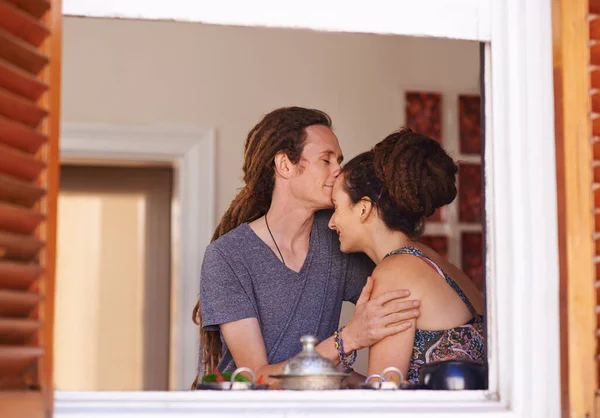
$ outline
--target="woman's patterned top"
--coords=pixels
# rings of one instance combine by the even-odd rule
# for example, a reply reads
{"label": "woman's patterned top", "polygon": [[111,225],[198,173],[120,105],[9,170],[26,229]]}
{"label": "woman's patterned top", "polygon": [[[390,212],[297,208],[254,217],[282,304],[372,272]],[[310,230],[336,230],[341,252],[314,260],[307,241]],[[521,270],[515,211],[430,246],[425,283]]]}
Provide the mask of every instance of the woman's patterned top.
{"label": "woman's patterned top", "polygon": [[418,383],[419,379],[420,368],[424,364],[437,361],[455,359],[464,359],[482,362],[486,361],[483,317],[477,313],[473,306],[460,287],[455,282],[421,251],[415,247],[407,246],[388,253],[384,258],[397,254],[409,254],[419,257],[438,272],[463,301],[473,317],[468,323],[451,329],[436,331],[416,330],[413,351],[408,370],[407,380],[411,383]]}

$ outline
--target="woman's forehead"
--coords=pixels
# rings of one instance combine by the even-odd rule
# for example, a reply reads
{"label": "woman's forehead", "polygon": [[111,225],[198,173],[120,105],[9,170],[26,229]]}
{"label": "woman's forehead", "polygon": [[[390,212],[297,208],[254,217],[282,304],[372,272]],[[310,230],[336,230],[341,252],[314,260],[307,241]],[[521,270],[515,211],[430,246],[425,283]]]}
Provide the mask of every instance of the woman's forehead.
{"label": "woman's forehead", "polygon": [[334,183],[333,190],[334,194],[336,192],[342,192],[343,190],[343,174],[340,174],[336,179]]}

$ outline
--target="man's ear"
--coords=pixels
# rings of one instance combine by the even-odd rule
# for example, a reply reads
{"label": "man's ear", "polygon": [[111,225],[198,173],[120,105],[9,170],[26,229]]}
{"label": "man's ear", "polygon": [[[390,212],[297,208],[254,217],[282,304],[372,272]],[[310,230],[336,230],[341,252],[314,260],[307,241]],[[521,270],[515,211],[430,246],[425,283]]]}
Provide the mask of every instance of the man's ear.
{"label": "man's ear", "polygon": [[372,202],[369,198],[365,197],[358,202],[360,213],[360,218],[361,222],[366,222],[369,218],[373,212],[374,208],[374,206]]}
{"label": "man's ear", "polygon": [[285,178],[290,178],[293,174],[294,164],[292,164],[287,155],[283,152],[279,152],[274,156],[275,174]]}

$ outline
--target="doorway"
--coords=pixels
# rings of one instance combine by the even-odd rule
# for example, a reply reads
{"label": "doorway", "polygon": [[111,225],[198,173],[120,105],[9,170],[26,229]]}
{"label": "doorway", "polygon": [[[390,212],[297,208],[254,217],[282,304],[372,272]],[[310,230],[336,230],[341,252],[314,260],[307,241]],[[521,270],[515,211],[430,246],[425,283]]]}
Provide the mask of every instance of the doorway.
{"label": "doorway", "polygon": [[171,205],[173,193],[173,171],[171,167],[129,167],[74,165],[63,165],[61,169],[61,185],[58,202],[58,237],[55,342],[55,381],[57,390],[168,390],[169,378],[170,305],[171,271]]}

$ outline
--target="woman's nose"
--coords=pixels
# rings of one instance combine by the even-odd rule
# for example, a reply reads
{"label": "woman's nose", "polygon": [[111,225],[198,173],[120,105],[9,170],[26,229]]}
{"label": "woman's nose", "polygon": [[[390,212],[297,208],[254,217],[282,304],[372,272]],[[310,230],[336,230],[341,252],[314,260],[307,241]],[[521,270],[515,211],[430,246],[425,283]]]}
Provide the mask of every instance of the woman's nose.
{"label": "woman's nose", "polygon": [[333,214],[330,219],[328,225],[329,228],[333,230],[335,230],[335,225],[334,218],[335,214]]}

